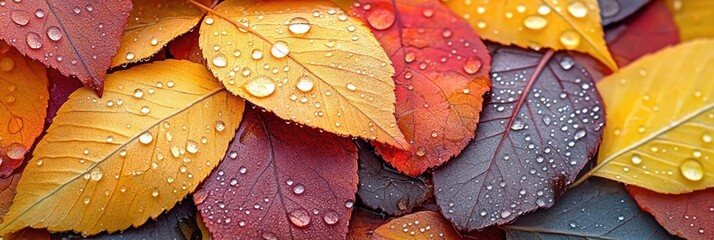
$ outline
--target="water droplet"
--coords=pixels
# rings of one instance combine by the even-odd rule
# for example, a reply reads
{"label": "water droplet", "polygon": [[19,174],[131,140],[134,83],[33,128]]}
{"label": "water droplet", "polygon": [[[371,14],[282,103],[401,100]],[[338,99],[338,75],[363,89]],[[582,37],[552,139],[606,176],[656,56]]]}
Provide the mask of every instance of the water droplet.
{"label": "water droplet", "polygon": [[380,8],[375,8],[371,11],[367,12],[367,22],[374,28],[378,30],[383,30],[387,29],[391,27],[395,21],[395,15],[391,9],[379,7]]}
{"label": "water droplet", "polygon": [[704,133],[702,136],[702,141],[705,143],[711,143],[713,140],[712,136],[707,133]]}
{"label": "water droplet", "polygon": [[565,48],[566,49],[571,50],[576,48],[580,45],[581,35],[577,32],[573,30],[565,30],[561,35],[559,39],[561,43]]}
{"label": "water droplet", "polygon": [[186,151],[193,154],[193,153],[197,153],[199,149],[198,147],[198,143],[190,139],[186,141]]}
{"label": "water droplet", "polygon": [[347,84],[347,89],[351,91],[355,91],[357,88],[354,84],[350,83]]}
{"label": "water droplet", "polygon": [[566,56],[562,58],[559,64],[564,70],[570,70],[575,65],[575,61],[571,58]]}
{"label": "water droplet", "polygon": [[584,137],[584,135],[585,137],[587,133],[586,131],[581,129],[582,130],[579,130],[575,133],[574,138],[576,140],[578,140]]}
{"label": "water droplet", "polygon": [[227,60],[224,54],[220,53],[216,55],[215,55],[212,60],[212,64],[217,67],[222,68],[227,66]]}
{"label": "water droplet", "polygon": [[301,209],[296,209],[298,210],[293,210],[289,212],[288,216],[290,220],[291,223],[297,227],[305,227],[310,224],[311,219],[309,215],[306,211]]}
{"label": "water droplet", "polygon": [[283,41],[276,41],[273,45],[271,49],[271,53],[274,57],[278,58],[282,58],[288,55],[290,51],[290,50],[287,43]]}
{"label": "water droplet", "polygon": [[345,203],[345,207],[348,208],[352,208],[354,206],[354,202],[350,200],[347,200]]}
{"label": "water droplet", "polygon": [[205,23],[208,25],[212,25],[214,23],[214,19],[210,17],[206,17],[205,19]]}
{"label": "water droplet", "polygon": [[229,184],[232,186],[236,186],[238,184],[238,180],[234,178],[231,178]]}
{"label": "water droplet", "polygon": [[469,74],[474,74],[478,72],[481,69],[482,65],[481,61],[476,57],[474,56],[470,56],[465,62],[463,66],[464,71],[468,73]]}
{"label": "water droplet", "polygon": [[547,26],[548,22],[546,18],[540,16],[534,15],[525,18],[524,22],[524,26],[529,29],[535,30],[539,30],[542,29]]}
{"label": "water droplet", "polygon": [[245,90],[250,94],[256,97],[265,97],[269,96],[275,92],[276,86],[274,82],[268,77],[262,76],[258,76],[260,77],[255,78],[249,82],[244,85]]}
{"label": "water droplet", "polygon": [[152,142],[153,140],[153,136],[149,131],[142,133],[139,138],[139,141],[143,144],[148,144]]}
{"label": "water droplet", "polygon": [[262,51],[261,51],[257,49],[253,50],[253,51],[251,55],[252,58],[256,60],[262,59],[263,55]]}
{"label": "water droplet", "polygon": [[151,39],[150,42],[151,45],[154,46],[158,45],[158,41],[159,42],[157,38],[156,39],[155,37]]}
{"label": "water droplet", "polygon": [[512,213],[508,210],[503,210],[500,214],[501,217],[505,219],[506,218],[508,218],[511,214]]}
{"label": "water droplet", "polygon": [[314,86],[314,85],[313,81],[308,77],[309,76],[303,75],[298,82],[296,86],[300,91],[304,92],[308,92],[312,90]]}
{"label": "water droplet", "polygon": [[133,96],[136,98],[142,98],[144,95],[144,93],[142,89],[137,88],[137,89],[134,90]]}
{"label": "water droplet", "polygon": [[544,200],[539,198],[540,199],[536,199],[536,201],[535,201],[538,206],[541,207],[545,206],[545,202]]}
{"label": "water droplet", "polygon": [[43,18],[45,16],[45,12],[41,9],[37,9],[35,12],[35,16],[38,18]]}
{"label": "water droplet", "polygon": [[703,167],[699,161],[695,159],[690,158],[683,161],[680,166],[680,171],[683,176],[687,179],[691,181],[697,181],[701,180],[704,176],[704,171]]}
{"label": "water droplet", "polygon": [[633,154],[631,157],[631,161],[634,165],[638,165],[642,163],[642,159],[640,155],[638,154]]}
{"label": "water droplet", "polygon": [[225,129],[225,123],[222,121],[217,121],[215,127],[216,131],[221,132]]}
{"label": "water droplet", "polygon": [[133,60],[135,58],[135,54],[132,52],[128,52],[125,57],[127,61],[128,60]]}
{"label": "water droplet", "polygon": [[46,33],[47,33],[48,38],[53,41],[58,41],[62,38],[62,34],[60,29],[59,28],[55,26],[52,26],[48,28]]}
{"label": "water droplet", "polygon": [[522,130],[525,126],[525,124],[520,120],[516,120],[512,123],[511,128],[513,130],[517,130],[515,131]]}
{"label": "water droplet", "polygon": [[110,143],[113,142],[114,139],[113,136],[107,136],[106,141],[106,142]]}
{"label": "water droplet", "polygon": [[21,26],[23,26],[27,25],[30,19],[28,15],[25,11],[17,10],[16,10],[11,13],[11,18],[13,21],[15,23]]}
{"label": "water droplet", "polygon": [[26,42],[28,46],[32,49],[38,49],[42,47],[42,40],[40,36],[36,33],[32,32],[28,32],[26,36]]}
{"label": "water droplet", "polygon": [[294,193],[299,195],[300,194],[304,193],[305,189],[305,188],[302,184],[298,184],[293,187],[293,191]]}
{"label": "water droplet", "polygon": [[140,112],[144,114],[148,114],[150,112],[150,108],[147,106],[143,106],[140,110]]}
{"label": "water droplet", "polygon": [[90,172],[90,179],[93,181],[97,181],[101,180],[103,176],[103,172],[102,172],[101,168],[98,167],[94,169]]}
{"label": "water droplet", "polygon": [[541,15],[546,15],[550,13],[551,12],[551,8],[549,6],[545,5],[541,5],[537,10],[537,12]]}
{"label": "water droplet", "polygon": [[301,17],[295,17],[289,21],[288,26],[289,31],[294,34],[302,34],[306,33],[310,30],[311,26],[310,22],[306,19]]}
{"label": "water droplet", "polygon": [[577,0],[572,2],[568,5],[567,9],[571,16],[578,18],[582,18],[585,17],[588,13],[588,9],[586,5],[582,2]]}
{"label": "water droplet", "polygon": [[159,195],[159,190],[156,188],[154,188],[151,193],[152,197],[158,197]]}
{"label": "water droplet", "polygon": [[428,9],[428,8],[422,11],[423,16],[429,18],[430,18],[434,15],[434,11],[432,9]]}
{"label": "water droplet", "polygon": [[[26,152],[26,150],[21,144],[17,143],[12,143],[7,147],[6,154],[10,159],[19,160],[23,158]],[[0,163],[2,162],[1,160]]]}
{"label": "water droplet", "polygon": [[426,152],[425,148],[422,147],[418,149],[416,153],[417,156],[422,157],[426,154]]}
{"label": "water droplet", "polygon": [[333,225],[337,223],[339,220],[339,216],[337,212],[332,210],[328,210],[323,217],[324,222],[329,225]]}

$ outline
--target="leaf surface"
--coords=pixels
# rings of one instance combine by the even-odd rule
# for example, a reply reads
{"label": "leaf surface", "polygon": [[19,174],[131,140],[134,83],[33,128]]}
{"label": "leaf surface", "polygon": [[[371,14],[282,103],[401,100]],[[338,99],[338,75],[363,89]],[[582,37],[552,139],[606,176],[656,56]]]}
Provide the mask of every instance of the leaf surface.
{"label": "leaf surface", "polygon": [[[119,48],[116,55],[113,57],[111,66],[114,67],[124,64],[135,63],[152,56],[160,50],[173,39],[187,32],[198,24],[205,11],[184,0],[180,1],[172,0],[153,0],[151,1],[134,1],[134,5],[127,25],[122,36]],[[199,0],[206,5],[210,5],[212,0]]]}
{"label": "leaf surface", "polygon": [[[597,167],[591,170],[590,174],[646,188],[663,193],[685,193],[714,186],[714,141],[714,82],[707,78],[714,73],[714,57],[709,50],[714,48],[714,40],[703,40],[678,45],[641,58],[616,74],[606,77],[597,86],[603,96],[605,105],[610,106],[607,118],[608,126],[604,133],[604,140],[600,148]],[[667,69],[678,69],[673,71]]]}
{"label": "leaf surface", "polygon": [[75,231],[89,236],[103,231],[112,232],[143,224],[150,217],[154,218],[194,190],[199,183],[219,162],[241,118],[244,102],[225,91],[202,65],[184,61],[170,60],[139,66],[109,75],[103,99],[97,99],[95,93],[85,88],[75,91],[61,108],[45,136],[37,145],[19,183],[13,204],[0,227],[2,233],[17,231],[23,227],[46,228],[51,231]]}
{"label": "leaf surface", "polygon": [[394,219],[376,229],[374,233],[373,239],[454,239],[461,239],[460,235],[440,213],[432,211],[421,211]]}
{"label": "leaf surface", "polygon": [[630,16],[651,1],[649,0],[598,0],[598,5],[600,9],[600,13],[602,21],[602,26],[608,26],[612,24],[620,21]]}
{"label": "leaf surface", "polygon": [[343,135],[357,136],[404,148],[408,147],[403,135],[397,126],[394,114],[394,70],[389,59],[367,27],[349,17],[331,2],[324,0],[296,1],[269,1],[252,0],[248,1],[225,1],[214,9],[221,15],[209,14],[201,24],[200,45],[212,71],[230,91],[257,105],[275,113],[281,118]]}
{"label": "leaf surface", "polygon": [[660,224],[671,233],[686,239],[710,239],[714,238],[714,189],[707,189],[685,194],[674,195],[670,194],[663,194],[634,186],[627,186],[626,188],[632,197],[636,200],[638,205],[645,211],[651,213]]}
{"label": "leaf surface", "polygon": [[604,33],[601,26],[600,13],[597,0],[528,1],[500,1],[478,0],[452,0],[444,3],[458,15],[466,19],[479,33],[480,37],[507,45],[513,45],[535,49],[546,48],[557,50],[572,50],[589,54],[597,59],[615,71],[617,67],[607,48],[604,38]]}
{"label": "leaf surface", "polygon": [[520,215],[537,209],[550,207],[555,199],[562,194],[566,185],[575,180],[577,174],[594,154],[601,139],[602,128],[604,124],[604,109],[592,79],[580,65],[564,54],[542,53],[510,47],[497,47],[492,48],[493,63],[492,74],[493,84],[490,97],[484,108],[475,138],[461,154],[434,172],[435,196],[444,216],[452,221],[458,229],[469,230],[480,229],[492,225],[508,223]]}
{"label": "leaf surface", "polygon": [[711,27],[714,22],[714,2],[707,0],[667,0],[667,4],[674,14],[674,19],[678,27],[682,41],[686,41],[701,38],[709,38],[714,37],[714,28]]}
{"label": "leaf surface", "polygon": [[261,110],[254,109],[246,112],[245,120],[238,131],[221,165],[214,171],[194,197],[196,203],[205,223],[214,238],[225,239],[238,237],[252,239],[344,239],[348,231],[348,224],[354,202],[354,195],[357,190],[357,148],[349,139],[322,132],[315,129],[286,124],[283,120],[270,113],[261,113]]}
{"label": "leaf surface", "polygon": [[206,60],[204,58],[199,45],[199,31],[193,31],[178,37],[170,43],[168,47],[169,51],[174,58],[183,60],[187,60],[198,63],[206,64]]}
{"label": "leaf surface", "polygon": [[0,41],[0,163],[3,176],[9,175],[15,168],[21,164],[27,152],[41,133],[43,129],[49,95],[47,89],[48,81],[45,67],[38,62],[25,58],[21,53]]}
{"label": "leaf surface", "polygon": [[620,184],[602,179],[592,179],[566,193],[561,200],[551,208],[523,216],[511,225],[502,226],[508,239],[675,239],[662,229],[650,215],[639,210],[636,203],[631,199]]}
{"label": "leaf surface", "polygon": [[382,0],[362,0],[359,7],[355,7],[349,12],[354,16],[361,19],[368,25],[391,59],[397,73],[394,77],[397,98],[396,113],[398,125],[410,144],[410,150],[406,151],[385,144],[375,143],[377,152],[394,167],[407,175],[416,176],[433,167],[441,165],[459,153],[474,136],[474,132],[478,123],[484,94],[490,87],[489,73],[491,59],[485,46],[465,21],[459,18],[437,0],[400,0],[396,1]]}
{"label": "leaf surface", "polygon": [[352,213],[349,225],[349,230],[346,240],[366,240],[370,239],[373,234],[374,230],[380,226],[386,221],[385,217],[377,213],[364,209],[360,208],[356,208]]}
{"label": "leaf surface", "polygon": [[14,196],[15,196],[16,192],[17,185],[21,177],[21,174],[14,174],[8,177],[0,179],[0,223],[3,222],[4,217],[12,204]]}
{"label": "leaf surface", "polygon": [[0,37],[25,55],[57,69],[65,75],[77,76],[84,84],[101,94],[106,73],[106,69],[110,66],[111,59],[116,53],[132,4],[130,0],[109,1],[89,0],[26,0],[22,1],[9,1],[0,8],[0,22],[4,27],[0,29]]}
{"label": "leaf surface", "polygon": [[402,215],[421,205],[429,199],[432,194],[431,186],[426,183],[426,176],[422,176],[414,178],[402,175],[389,167],[373,152],[374,148],[365,143],[359,145],[359,171],[358,173],[360,181],[358,189],[358,194],[364,204],[373,209],[380,209],[390,215]]}

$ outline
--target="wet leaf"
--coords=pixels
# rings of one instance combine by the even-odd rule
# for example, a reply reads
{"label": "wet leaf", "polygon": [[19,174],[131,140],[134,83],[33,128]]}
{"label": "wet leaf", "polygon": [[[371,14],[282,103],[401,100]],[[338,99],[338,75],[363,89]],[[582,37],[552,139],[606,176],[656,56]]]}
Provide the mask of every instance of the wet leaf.
{"label": "wet leaf", "polygon": [[466,19],[479,33],[481,37],[507,45],[513,44],[522,47],[527,47],[538,50],[542,48],[551,48],[555,50],[572,50],[589,54],[616,71],[617,67],[606,46],[600,19],[600,11],[596,0],[529,1],[500,1],[478,0],[452,0],[444,3],[458,15]]}
{"label": "wet leaf", "polygon": [[201,50],[199,46],[199,31],[193,31],[178,37],[169,44],[168,48],[173,57],[177,59],[187,60],[198,63],[205,64],[207,63],[203,56]]}
{"label": "wet leaf", "polygon": [[397,123],[410,145],[410,150],[406,151],[375,142],[376,151],[394,167],[407,175],[416,176],[433,167],[441,165],[462,151],[474,135],[483,101],[483,95],[490,87],[489,73],[491,59],[485,46],[466,22],[455,15],[437,0],[400,0],[396,1],[384,0],[362,0],[359,7],[353,7],[351,14],[363,20],[370,28],[390,57],[397,73],[394,77],[397,101],[396,106]]}
{"label": "wet leaf", "polygon": [[[197,25],[204,14],[205,11],[184,0],[179,1],[173,0],[159,0],[147,1],[139,0],[135,2],[127,25],[122,36],[119,48],[116,55],[112,58],[112,67],[130,63],[135,63],[150,57],[161,50],[171,40],[187,32]],[[206,5],[210,5],[212,0],[198,0]]]}
{"label": "wet leaf", "polygon": [[460,235],[440,213],[431,211],[422,211],[416,213],[410,214],[390,221],[375,230],[373,239],[461,239]]}
{"label": "wet leaf", "polygon": [[219,15],[209,14],[202,23],[200,45],[212,71],[230,91],[272,112],[282,118],[342,135],[357,136],[404,148],[408,145],[396,124],[394,116],[394,68],[377,41],[363,24],[349,17],[331,2],[324,0],[294,1],[225,1],[215,8]]}
{"label": "wet leaf", "polygon": [[14,174],[6,178],[0,178],[0,223],[3,222],[4,217],[8,210],[11,205],[12,205],[13,199],[16,193],[17,183],[19,182],[21,175],[19,174]]}
{"label": "wet leaf", "polygon": [[711,27],[714,22],[714,14],[712,14],[712,9],[714,9],[714,2],[709,0],[667,0],[667,5],[673,11],[675,22],[677,23],[682,41],[686,41],[701,38],[709,38],[714,37],[714,28]]}
{"label": "wet leaf", "polygon": [[461,154],[434,172],[435,196],[443,214],[461,230],[472,230],[510,222],[523,213],[552,206],[554,199],[561,195],[566,185],[575,180],[578,173],[594,154],[601,139],[602,128],[604,124],[604,111],[600,97],[591,78],[581,66],[565,54],[555,54],[551,51],[544,54],[512,47],[497,47],[492,48],[493,64],[492,76],[493,82],[490,99],[486,102],[475,138]]}
{"label": "wet leaf", "polygon": [[511,225],[502,226],[508,239],[674,239],[665,230],[661,228],[651,216],[639,210],[635,202],[629,198],[627,193],[620,184],[602,179],[592,179],[566,193],[552,208],[523,216]]}
{"label": "wet leaf", "polygon": [[77,80],[77,79],[65,76],[56,70],[49,69],[48,73],[48,77],[50,81],[50,96],[48,104],[47,115],[45,119],[45,126],[49,126],[52,122],[61,107],[68,99],[71,94],[82,87],[82,83]]}
{"label": "wet leaf", "polygon": [[46,114],[48,95],[47,87],[48,83],[45,67],[38,62],[25,58],[21,53],[0,41],[0,168],[3,176],[9,175],[15,168],[21,164],[26,154],[42,131]]}
{"label": "wet leaf", "polygon": [[[714,186],[714,168],[707,166],[714,166],[713,152],[714,121],[714,82],[707,78],[714,73],[714,60],[710,51],[714,46],[714,40],[703,40],[678,45],[641,58],[616,74],[606,77],[597,86],[602,93],[605,105],[610,106],[607,118],[608,124],[599,153],[598,164],[589,174],[607,178],[665,193],[685,193]],[[663,70],[668,69],[677,69],[677,71]]]}
{"label": "wet leaf", "polygon": [[0,227],[0,232],[7,233],[28,226],[35,228],[47,228],[51,231],[74,231],[89,235],[105,231],[112,232],[143,224],[149,217],[156,217],[163,211],[170,208],[193,190],[198,184],[219,162],[241,118],[244,102],[225,91],[202,65],[184,61],[171,60],[138,66],[109,75],[103,99],[97,99],[95,93],[85,88],[74,92],[60,110],[45,136],[38,144],[18,186],[14,202]]}
{"label": "wet leaf", "polygon": [[657,193],[652,191],[634,186],[625,187],[632,197],[636,200],[638,205],[644,210],[652,214],[660,224],[670,232],[686,239],[710,239],[714,238],[714,190],[712,188],[685,194],[674,195]]}
{"label": "wet leaf", "polygon": [[69,233],[65,233],[53,234],[52,238],[59,240],[72,240],[76,239],[99,240],[124,239],[188,239],[186,240],[200,239],[201,233],[196,221],[196,208],[193,203],[193,200],[189,198],[180,202],[168,212],[162,214],[155,219],[151,220],[137,228],[130,228],[122,232],[111,234],[103,233],[98,235],[85,238],[80,235]]}
{"label": "wet leaf", "polygon": [[321,132],[315,129],[288,124],[271,113],[262,113],[257,108],[246,112],[245,120],[238,131],[222,163],[209,177],[198,192],[193,196],[206,225],[216,239],[236,238],[261,239],[344,239],[348,231],[348,224],[354,202],[354,195],[357,190],[357,151],[354,143],[348,139]]}
{"label": "wet leaf", "polygon": [[366,143],[361,143],[359,151],[359,177],[360,181],[358,189],[358,194],[364,204],[373,209],[380,209],[388,214],[398,216],[410,212],[416,207],[421,205],[428,200],[432,193],[431,186],[427,185],[425,176],[414,178],[402,175],[387,166],[373,151],[374,149]]}
{"label": "wet leaf", "polygon": [[24,228],[24,229],[14,233],[6,234],[3,238],[3,239],[8,240],[42,240],[47,239],[47,240],[51,239],[51,236],[49,232],[43,229]]}
{"label": "wet leaf", "polygon": [[24,54],[45,64],[57,69],[65,75],[77,76],[83,83],[101,94],[107,69],[119,46],[119,42],[132,6],[131,0],[108,1],[88,0],[25,0],[23,1],[7,1],[0,9],[0,22],[4,27],[0,29],[0,37]]}
{"label": "wet leaf", "polygon": [[351,219],[349,225],[349,231],[347,236],[347,240],[366,240],[370,239],[373,234],[374,230],[380,226],[386,221],[385,217],[377,213],[364,209],[360,208],[356,208],[352,213]]}
{"label": "wet leaf", "polygon": [[600,13],[602,20],[602,25],[607,26],[620,21],[630,16],[641,8],[645,5],[651,1],[649,0],[598,0],[598,5],[600,9]]}

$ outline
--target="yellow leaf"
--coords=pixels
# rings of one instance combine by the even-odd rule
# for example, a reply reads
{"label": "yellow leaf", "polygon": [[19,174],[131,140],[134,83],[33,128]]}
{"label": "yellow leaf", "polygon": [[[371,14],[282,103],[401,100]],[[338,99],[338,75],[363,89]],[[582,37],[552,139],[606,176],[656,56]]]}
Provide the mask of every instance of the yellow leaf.
{"label": "yellow leaf", "polygon": [[714,74],[714,39],[687,43],[662,50],[652,55],[646,56],[628,66],[619,72],[604,79],[597,85],[607,106],[607,124],[603,142],[600,149],[597,167],[591,171],[594,175],[608,178],[663,193],[684,193],[707,188],[714,187],[714,123],[714,82],[711,78]]}
{"label": "yellow leaf", "polygon": [[685,41],[700,38],[709,38],[714,37],[714,16],[714,1],[708,0],[667,0],[667,4],[673,12],[675,22],[679,29],[681,41]]}
{"label": "yellow leaf", "polygon": [[18,230],[24,227],[47,228],[51,231],[76,231],[86,235],[95,234],[105,230],[111,232],[141,225],[150,217],[154,218],[193,191],[197,186],[221,160],[240,122],[245,102],[225,91],[202,65],[185,61],[169,60],[139,66],[110,74],[107,78],[103,98],[98,99],[92,90],[84,88],[72,94],[67,102],[60,109],[47,134],[37,145],[19,183],[13,204],[0,227],[0,234]]}
{"label": "yellow leaf", "polygon": [[[139,62],[140,60],[148,58],[160,51],[169,41],[187,32],[195,26],[196,26],[205,12],[186,1],[166,0],[153,0],[149,1],[141,0],[135,0],[133,3],[133,9],[129,18],[128,23],[121,40],[117,54],[113,57],[111,67],[115,67],[123,64]],[[210,4],[211,0],[198,0],[206,4]]]}
{"label": "yellow leaf", "polygon": [[482,38],[508,45],[512,44],[522,47],[529,47],[537,50],[543,47],[559,50],[572,50],[586,53],[594,57],[614,70],[618,68],[607,47],[601,25],[600,11],[597,0],[562,0],[558,1],[534,0],[448,0],[444,3],[456,13],[466,19],[479,33]]}
{"label": "yellow leaf", "polygon": [[200,29],[200,46],[213,74],[222,81],[228,90],[262,107],[274,112],[282,118],[338,134],[362,137],[404,148],[408,145],[396,124],[394,113],[395,98],[393,76],[394,70],[388,57],[368,28],[358,21],[349,17],[331,2],[322,0],[298,1],[234,1],[229,0],[218,5],[204,20]]}
{"label": "yellow leaf", "polygon": [[32,145],[43,129],[48,101],[48,81],[45,66],[40,63],[27,59],[15,49],[0,41],[0,164],[6,160],[21,160]]}

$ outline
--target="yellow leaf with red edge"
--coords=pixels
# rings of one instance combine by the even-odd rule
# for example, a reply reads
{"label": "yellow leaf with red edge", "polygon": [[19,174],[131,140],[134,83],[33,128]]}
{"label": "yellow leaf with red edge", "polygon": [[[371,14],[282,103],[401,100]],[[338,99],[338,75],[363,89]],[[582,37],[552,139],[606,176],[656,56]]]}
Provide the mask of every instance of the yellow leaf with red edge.
{"label": "yellow leaf with red edge", "polygon": [[45,66],[40,63],[26,58],[15,49],[0,41],[0,164],[8,165],[10,161],[16,162],[15,167],[19,166],[20,161],[42,131],[46,114],[47,102],[49,98],[48,83]]}
{"label": "yellow leaf with red edge", "polygon": [[213,13],[208,13],[201,26],[200,46],[212,72],[230,91],[261,107],[273,112],[281,118],[342,135],[361,137],[404,148],[409,146],[396,124],[394,82],[391,78],[395,73],[389,58],[369,30],[360,22],[350,17],[342,10],[329,1],[323,0],[295,1],[262,1],[258,0],[242,1],[229,0],[218,5]]}
{"label": "yellow leaf with red edge", "polygon": [[700,38],[709,38],[714,37],[714,16],[714,1],[708,0],[667,0],[667,4],[674,16],[675,23],[678,25],[681,40],[684,41]]}
{"label": "yellow leaf with red edge", "polygon": [[714,40],[700,40],[674,46],[641,58],[615,74],[605,78],[597,86],[607,107],[607,124],[599,153],[598,164],[591,172],[591,174],[642,187],[661,193],[678,194],[714,187],[714,104],[714,82],[711,78],[714,74]]}
{"label": "yellow leaf with red edge", "polygon": [[103,98],[99,98],[88,88],[78,89],[61,108],[43,139],[38,143],[18,185],[14,202],[0,227],[0,234],[19,230],[24,227],[45,228],[51,231],[73,231],[88,235],[105,231],[112,232],[139,225],[169,209],[194,190],[220,161],[241,120],[245,102],[226,91],[203,65],[186,61],[168,60],[138,66],[108,75]]}
{"label": "yellow leaf with red edge", "polygon": [[457,14],[465,18],[479,33],[482,38],[508,45],[512,44],[521,47],[529,47],[534,49],[549,48],[556,50],[573,50],[589,54],[614,70],[618,68],[607,47],[601,23],[600,11],[597,0],[562,0],[558,1],[498,0],[448,0],[444,3]]}
{"label": "yellow leaf with red edge", "polygon": [[394,219],[374,230],[373,239],[461,239],[460,235],[446,218],[443,217],[440,213],[431,211],[421,211]]}
{"label": "yellow leaf with red edge", "polygon": [[[155,0],[147,1],[143,0],[133,1],[133,8],[129,18],[127,26],[124,31],[117,54],[113,56],[111,66],[114,67],[124,64],[140,62],[140,60],[148,58],[160,51],[163,47],[173,39],[187,32],[198,24],[205,11],[184,0]],[[204,4],[210,5],[213,0],[198,0]]]}

